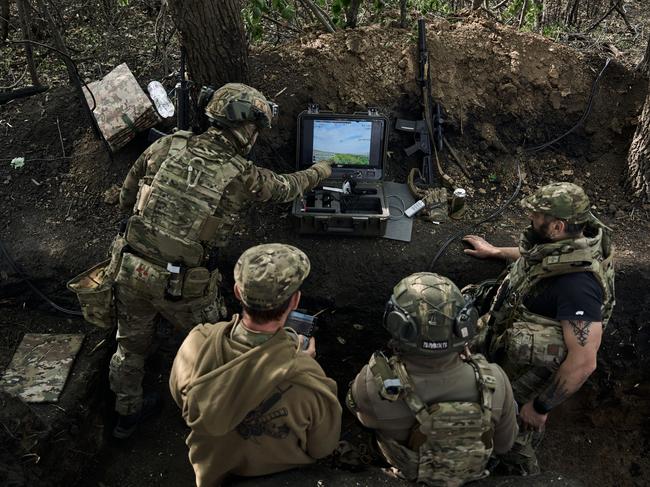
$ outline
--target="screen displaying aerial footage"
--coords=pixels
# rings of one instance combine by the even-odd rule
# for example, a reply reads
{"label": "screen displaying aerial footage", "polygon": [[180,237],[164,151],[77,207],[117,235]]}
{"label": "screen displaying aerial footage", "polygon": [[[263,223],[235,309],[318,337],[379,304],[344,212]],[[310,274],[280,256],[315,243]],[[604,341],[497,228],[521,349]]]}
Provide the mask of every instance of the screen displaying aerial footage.
{"label": "screen displaying aerial footage", "polygon": [[313,128],[313,151],[312,155],[314,163],[323,160],[331,160],[333,164],[340,165],[369,166],[370,160],[372,121],[345,121],[315,120]]}

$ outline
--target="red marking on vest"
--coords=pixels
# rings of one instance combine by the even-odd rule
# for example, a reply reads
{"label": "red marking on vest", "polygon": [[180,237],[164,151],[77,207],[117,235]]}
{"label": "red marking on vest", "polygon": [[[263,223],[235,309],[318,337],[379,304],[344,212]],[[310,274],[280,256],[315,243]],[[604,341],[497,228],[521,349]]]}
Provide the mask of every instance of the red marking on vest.
{"label": "red marking on vest", "polygon": [[147,269],[143,264],[139,264],[137,268],[134,270],[137,272],[138,276],[137,275],[138,278],[143,280],[147,278],[149,274]]}

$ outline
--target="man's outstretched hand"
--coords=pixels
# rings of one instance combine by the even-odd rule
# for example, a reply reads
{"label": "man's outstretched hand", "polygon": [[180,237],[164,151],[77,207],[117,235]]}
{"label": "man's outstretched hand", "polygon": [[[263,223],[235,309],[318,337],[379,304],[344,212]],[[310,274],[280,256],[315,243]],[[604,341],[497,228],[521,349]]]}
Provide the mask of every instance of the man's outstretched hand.
{"label": "man's outstretched hand", "polygon": [[481,237],[474,235],[465,235],[462,240],[471,246],[473,248],[468,248],[464,249],[464,253],[471,256],[482,259],[491,258],[501,258],[501,254],[500,249],[491,244]]}

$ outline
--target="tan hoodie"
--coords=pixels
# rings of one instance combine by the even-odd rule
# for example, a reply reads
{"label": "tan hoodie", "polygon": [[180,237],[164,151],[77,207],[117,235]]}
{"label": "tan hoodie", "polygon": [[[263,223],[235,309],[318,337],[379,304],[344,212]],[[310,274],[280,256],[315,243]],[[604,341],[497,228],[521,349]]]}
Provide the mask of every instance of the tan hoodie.
{"label": "tan hoodie", "polygon": [[298,350],[294,341],[284,330],[280,330],[265,342],[254,347],[231,338],[233,326],[241,326],[239,316],[235,314],[230,322],[199,325],[192,330],[180,348],[173,365],[170,378],[170,391],[191,431],[186,441],[189,448],[189,458],[195,471],[197,487],[218,485],[228,473],[246,476],[254,476],[276,472],[311,463],[331,453],[337,445],[340,436],[341,408],[336,395],[336,383],[326,376],[316,361]]}

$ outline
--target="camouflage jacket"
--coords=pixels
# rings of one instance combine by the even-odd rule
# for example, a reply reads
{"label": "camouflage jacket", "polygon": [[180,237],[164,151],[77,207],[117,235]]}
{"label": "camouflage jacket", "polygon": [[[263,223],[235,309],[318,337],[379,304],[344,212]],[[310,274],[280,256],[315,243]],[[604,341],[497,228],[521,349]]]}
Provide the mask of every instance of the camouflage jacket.
{"label": "camouflage jacket", "polygon": [[[323,179],[323,171],[321,167],[312,168],[286,175],[277,174],[270,170],[258,167],[238,153],[238,146],[226,131],[211,127],[204,134],[193,136],[186,132],[176,134],[159,139],[140,156],[127,175],[120,194],[120,207],[124,212],[132,208],[134,215],[139,215],[151,227],[164,228],[168,234],[183,226],[202,228],[200,237],[181,236],[207,248],[225,246],[241,210],[253,202],[289,202],[316,185]],[[164,262],[169,259],[157,252],[156,237],[142,245],[140,251],[145,255]],[[197,218],[186,202],[176,202],[182,198],[192,199],[190,206],[209,212],[209,223],[190,220]],[[147,218],[147,207],[158,204],[157,214]],[[148,194],[144,194],[143,187],[158,193],[153,204]],[[127,232],[127,239],[133,247],[133,232],[131,228]],[[159,177],[161,168],[169,169],[167,178]],[[177,158],[176,168],[169,168],[173,157]],[[194,172],[182,172],[191,166],[195,166]],[[197,187],[198,175],[202,170],[203,176]],[[183,208],[187,209],[187,215],[178,212]],[[166,208],[160,208],[162,199]]]}

